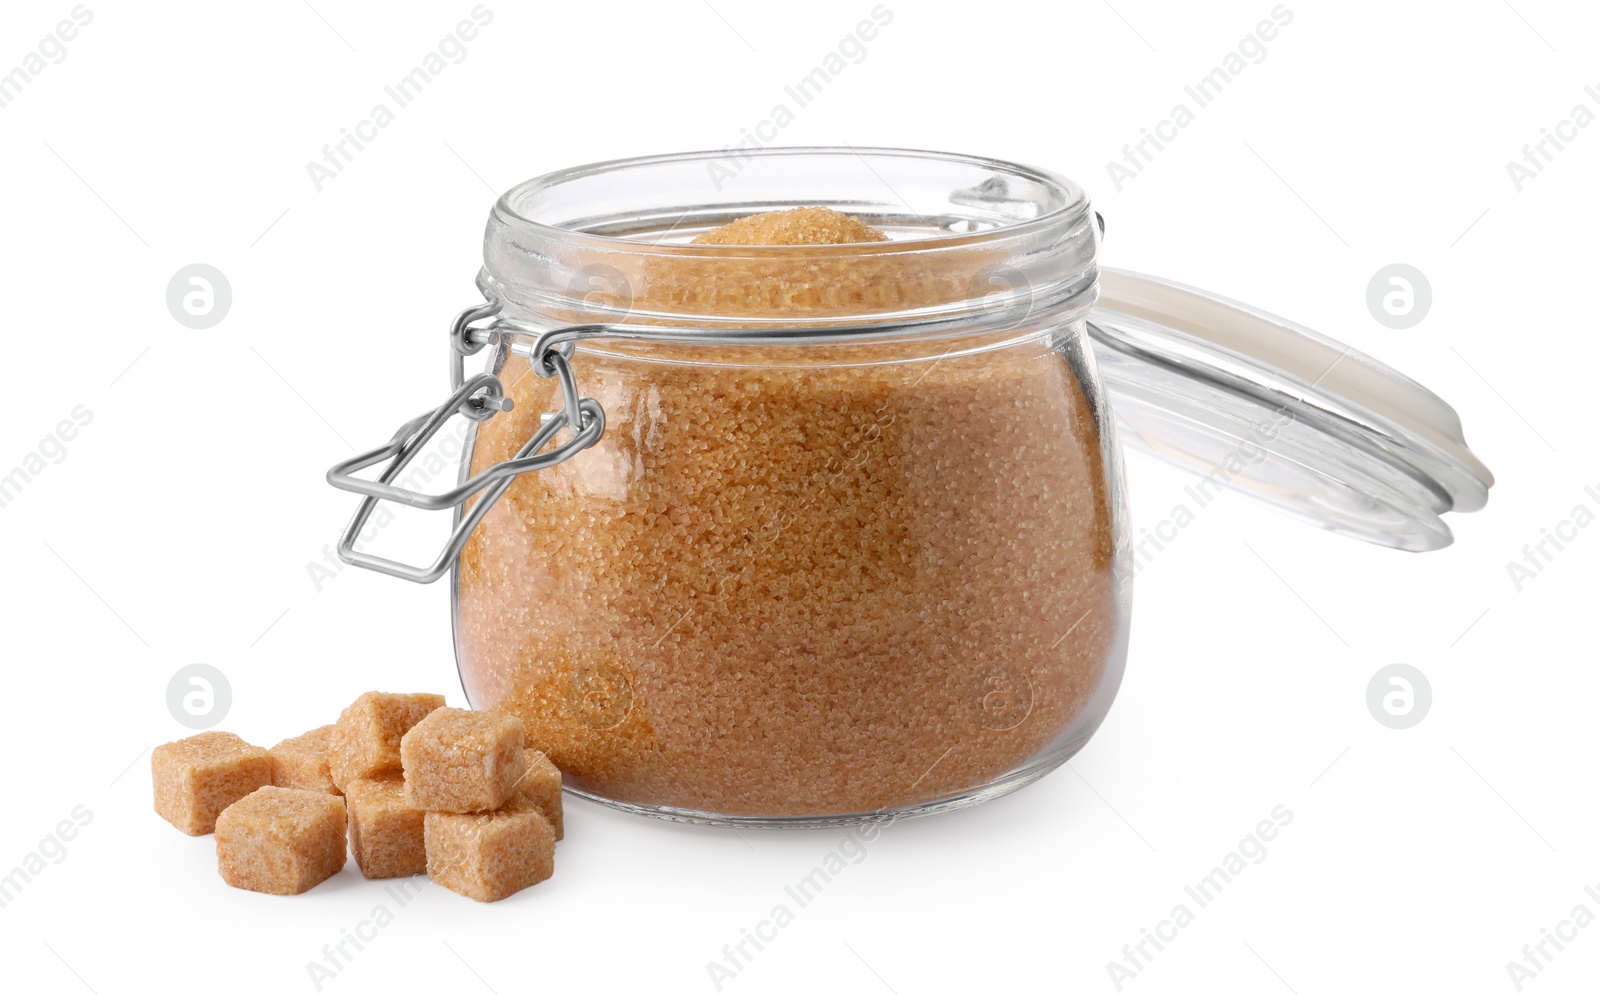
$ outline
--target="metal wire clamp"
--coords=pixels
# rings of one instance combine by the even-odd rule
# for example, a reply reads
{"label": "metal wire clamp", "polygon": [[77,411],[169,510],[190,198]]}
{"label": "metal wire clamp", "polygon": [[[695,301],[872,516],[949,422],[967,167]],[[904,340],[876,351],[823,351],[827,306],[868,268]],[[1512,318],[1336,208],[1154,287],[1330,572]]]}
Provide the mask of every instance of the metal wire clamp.
{"label": "metal wire clamp", "polygon": [[[497,314],[500,304],[493,301],[464,310],[454,321],[450,331],[452,394],[444,403],[403,424],[387,443],[334,465],[325,476],[331,486],[365,497],[338,542],[337,553],[345,563],[418,583],[431,583],[447,573],[478,523],[519,474],[555,466],[596,443],[604,432],[605,415],[598,401],[580,396],[569,361],[571,346],[552,341],[530,358],[532,368],[538,376],[558,378],[562,394],[562,410],[541,416],[541,426],[512,458],[488,467],[447,492],[428,494],[396,484],[396,479],[452,416],[459,414],[481,422],[513,407],[499,378],[488,372],[464,379],[463,358],[480,350],[497,334],[493,329],[473,328],[470,323]],[[417,567],[355,549],[355,542],[381,499],[425,510],[455,509],[480,492],[482,496],[460,516],[444,550],[429,566]],[[374,481],[355,477],[355,473],[383,463],[389,464]],[[541,452],[562,429],[569,429],[568,439],[547,452]]]}

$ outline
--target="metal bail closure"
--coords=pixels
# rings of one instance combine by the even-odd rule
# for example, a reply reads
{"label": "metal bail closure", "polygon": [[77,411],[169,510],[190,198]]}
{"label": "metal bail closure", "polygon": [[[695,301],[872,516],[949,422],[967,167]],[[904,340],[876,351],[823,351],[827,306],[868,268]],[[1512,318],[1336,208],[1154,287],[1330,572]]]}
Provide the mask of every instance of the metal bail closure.
{"label": "metal bail closure", "polygon": [[[453,415],[460,414],[481,422],[513,407],[498,377],[487,372],[461,380],[461,357],[479,350],[485,343],[469,341],[468,322],[497,313],[497,303],[464,310],[451,329],[452,374],[457,388],[443,404],[403,424],[386,444],[343,461],[330,469],[325,477],[331,486],[365,497],[340,539],[336,552],[345,563],[419,583],[431,583],[447,573],[478,523],[518,475],[560,464],[598,441],[604,431],[604,411],[593,398],[580,397],[568,359],[558,347],[549,347],[530,364],[539,377],[557,377],[562,389],[563,409],[541,416],[542,425],[511,459],[495,464],[448,491],[430,496],[392,483]],[[355,549],[356,540],[381,499],[425,510],[456,508],[481,491],[483,496],[461,516],[440,557],[426,567],[413,566]],[[359,479],[353,474],[383,462],[389,463],[376,480]],[[547,452],[540,451],[564,428],[571,429],[568,440]]]}

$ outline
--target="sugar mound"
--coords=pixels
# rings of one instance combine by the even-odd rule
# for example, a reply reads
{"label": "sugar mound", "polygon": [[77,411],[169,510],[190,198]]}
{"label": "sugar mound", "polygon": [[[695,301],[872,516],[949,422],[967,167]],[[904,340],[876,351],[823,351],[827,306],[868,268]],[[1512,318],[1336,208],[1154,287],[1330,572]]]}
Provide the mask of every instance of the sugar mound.
{"label": "sugar mound", "polygon": [[847,214],[825,207],[800,207],[791,209],[774,211],[743,217],[693,238],[693,244],[732,245],[808,245],[845,244],[887,241],[888,237],[882,232]]}

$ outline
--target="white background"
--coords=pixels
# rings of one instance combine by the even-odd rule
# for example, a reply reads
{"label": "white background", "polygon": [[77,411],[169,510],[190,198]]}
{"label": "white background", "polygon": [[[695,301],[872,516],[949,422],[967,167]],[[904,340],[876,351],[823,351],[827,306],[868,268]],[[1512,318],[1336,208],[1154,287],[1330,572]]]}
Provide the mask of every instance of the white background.
{"label": "white background", "polygon": [[[1236,498],[1210,506],[1139,578],[1129,675],[1105,727],[1069,767],[993,805],[889,828],[724,991],[1116,991],[1107,968],[1276,806],[1293,811],[1291,825],[1124,990],[1129,992],[1515,992],[1506,966],[1600,887],[1594,759],[1597,526],[1586,529],[1519,593],[1506,568],[1581,503],[1600,510],[1594,414],[1597,125],[1589,127],[1518,193],[1505,167],[1600,85],[1594,6],[1543,0],[1417,3],[1288,1],[1294,22],[1140,175],[1116,191],[1107,168],[1272,10],[1271,0],[939,4],[889,0],[894,19],[780,137],[781,144],[899,145],[971,152],[1040,164],[1082,180],[1110,224],[1105,261],[1213,289],[1307,323],[1399,367],[1451,401],[1498,482],[1485,513],[1453,517],[1458,542],[1440,553],[1405,555],[1320,533]],[[872,9],[869,0],[489,4],[494,22],[320,194],[305,171],[472,9],[473,3],[90,3],[94,21],[0,115],[0,263],[6,330],[0,473],[20,464],[79,403],[94,419],[0,514],[6,674],[0,874],[21,863],[76,805],[94,818],[0,913],[0,986],[13,991],[311,992],[306,966],[388,897],[353,869],[297,900],[232,891],[216,877],[212,840],[183,837],[151,812],[147,748],[189,733],[167,713],[166,682],[181,665],[208,662],[229,676],[234,703],[222,726],[264,745],[325,722],[364,689],[439,690],[464,704],[454,673],[444,584],[422,588],[349,569],[316,587],[310,575],[354,503],[322,483],[325,468],[442,398],[447,319],[472,301],[482,224],[495,193],[532,174],[599,159],[736,143]],[[714,991],[706,969],[838,843],[840,832],[730,832],[645,821],[572,800],[554,879],[493,907],[431,887],[323,989]],[[1369,277],[1394,261],[1418,266],[1433,284],[1432,312],[1412,330],[1382,328],[1364,303]],[[1367,680],[1391,662],[1418,666],[1433,684],[1433,709],[1415,729],[1384,729],[1366,710]],[[192,332],[167,313],[167,280],[195,261],[227,274],[234,304],[219,326]],[[30,0],[0,9],[0,73],[21,61],[74,5]],[[1590,992],[1600,972],[1600,926],[1586,927],[1524,991]],[[1135,527],[1166,517],[1188,477],[1130,459]],[[432,519],[414,524],[423,543],[443,537]]]}

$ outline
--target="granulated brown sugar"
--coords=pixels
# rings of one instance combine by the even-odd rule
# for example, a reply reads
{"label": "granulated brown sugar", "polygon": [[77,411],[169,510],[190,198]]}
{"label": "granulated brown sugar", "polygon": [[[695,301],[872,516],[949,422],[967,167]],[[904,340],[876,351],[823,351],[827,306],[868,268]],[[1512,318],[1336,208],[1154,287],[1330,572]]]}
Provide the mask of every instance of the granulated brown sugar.
{"label": "granulated brown sugar", "polygon": [[[731,815],[812,816],[871,811],[947,798],[986,784],[1090,730],[1077,721],[1101,682],[1117,629],[1110,506],[1098,428],[1080,376],[1057,343],[1038,336],[970,355],[941,342],[885,346],[726,347],[652,345],[650,358],[580,347],[572,363],[582,391],[604,405],[608,427],[598,444],[559,466],[518,477],[475,532],[460,559],[457,634],[463,678],[474,705],[521,716],[530,748],[545,751],[575,787],[622,801]],[[856,261],[853,246],[829,245],[810,255],[654,260],[635,274],[634,305],[643,311],[818,318],[941,305],[971,297],[990,260],[965,248],[928,260],[888,256]],[[501,373],[516,408],[479,426],[472,472],[511,456],[559,403],[556,385],[511,356]]]}
{"label": "granulated brown sugar", "polygon": [[848,215],[831,209],[818,207],[801,207],[744,217],[695,237],[692,244],[749,245],[756,246],[767,245],[842,244],[887,241],[886,235]]}
{"label": "granulated brown sugar", "polygon": [[[995,269],[1001,261],[993,251],[956,244],[925,257],[915,253],[885,253],[886,236],[844,213],[822,208],[799,208],[741,218],[695,237],[691,245],[717,247],[717,256],[647,257],[640,265],[622,255],[607,256],[606,265],[617,269],[625,288],[601,288],[589,298],[593,303],[634,308],[640,311],[754,318],[852,316],[913,309],[981,296],[994,288]],[[829,247],[825,252],[794,252],[797,246]],[[573,320],[591,320],[580,313]]]}

